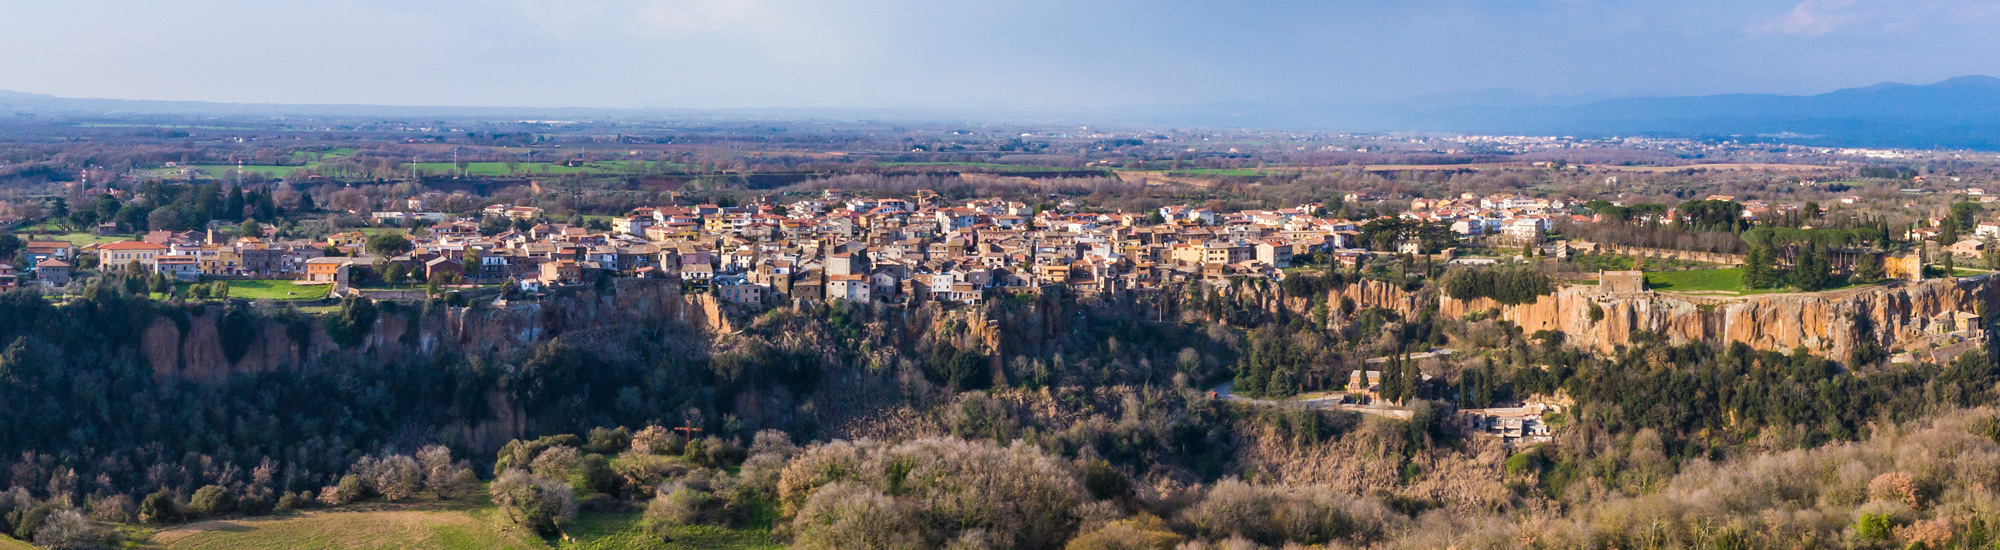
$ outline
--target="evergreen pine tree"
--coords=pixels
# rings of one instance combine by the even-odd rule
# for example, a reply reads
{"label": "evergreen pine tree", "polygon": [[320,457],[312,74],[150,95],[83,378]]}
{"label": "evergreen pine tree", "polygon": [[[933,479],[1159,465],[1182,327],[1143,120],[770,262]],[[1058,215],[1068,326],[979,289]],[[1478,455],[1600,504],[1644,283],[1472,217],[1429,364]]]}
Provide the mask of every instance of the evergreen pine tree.
{"label": "evergreen pine tree", "polygon": [[246,204],[245,196],[240,186],[231,186],[223,205],[220,219],[234,221],[242,220]]}
{"label": "evergreen pine tree", "polygon": [[1883,278],[1884,270],[1881,260],[1874,253],[1864,253],[1857,260],[1853,275],[1857,282],[1864,283],[1873,282]]}
{"label": "evergreen pine tree", "polygon": [[1777,275],[1772,256],[1772,251],[1766,247],[1757,247],[1751,249],[1745,258],[1745,264],[1742,269],[1740,279],[1742,286],[1751,289],[1769,288],[1776,285]]}
{"label": "evergreen pine tree", "polygon": [[1380,366],[1378,392],[1383,400],[1391,403],[1400,401],[1403,397],[1402,392],[1403,386],[1400,381],[1401,370],[1399,364],[1401,352],[1399,350]]}
{"label": "evergreen pine tree", "polygon": [[1423,386],[1423,375],[1417,361],[1409,361],[1404,364],[1404,372],[1400,378],[1404,384],[1403,397],[1407,399],[1419,397],[1419,393]]}
{"label": "evergreen pine tree", "polygon": [[1816,291],[1825,289],[1829,285],[1831,276],[1829,263],[1820,247],[1816,243],[1809,245],[1801,255],[1794,272],[1794,284],[1802,291]]}

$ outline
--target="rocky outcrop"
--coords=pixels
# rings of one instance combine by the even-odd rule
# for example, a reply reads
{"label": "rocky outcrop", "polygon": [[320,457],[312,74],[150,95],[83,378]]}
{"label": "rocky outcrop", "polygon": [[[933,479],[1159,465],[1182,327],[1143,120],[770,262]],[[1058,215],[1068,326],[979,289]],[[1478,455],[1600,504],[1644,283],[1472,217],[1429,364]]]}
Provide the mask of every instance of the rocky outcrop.
{"label": "rocky outcrop", "polygon": [[[219,383],[235,375],[271,372],[287,368],[312,368],[321,357],[355,353],[366,359],[379,360],[437,353],[447,350],[463,353],[504,352],[532,346],[561,334],[580,334],[615,325],[681,323],[706,334],[726,333],[735,330],[716,297],[705,294],[683,295],[678,285],[668,280],[620,280],[614,292],[583,290],[561,294],[540,302],[496,306],[419,308],[414,306],[384,307],[373,328],[354,349],[344,349],[331,340],[317,317],[299,320],[296,327],[268,320],[258,329],[239,360],[228,360],[217,327],[220,308],[197,309],[180,318],[161,316],[154,319],[141,334],[140,350],[158,381]],[[294,339],[302,333],[306,338],[304,345]]]}
{"label": "rocky outcrop", "polygon": [[[1461,300],[1439,297],[1439,314],[1459,318],[1471,312],[1498,309],[1501,318],[1520,326],[1527,334],[1546,329],[1563,333],[1570,344],[1603,351],[1630,344],[1643,331],[1657,334],[1673,342],[1743,343],[1758,349],[1787,351],[1799,348],[1830,358],[1844,359],[1857,347],[1871,341],[1893,350],[1944,332],[1973,329],[1974,318],[1996,295],[1996,282],[1988,277],[1891,284],[1827,292],[1780,294],[1728,298],[1649,292],[1606,294],[1591,286],[1569,286],[1529,304],[1502,306],[1487,299]],[[1592,315],[1593,305],[1602,315]]]}

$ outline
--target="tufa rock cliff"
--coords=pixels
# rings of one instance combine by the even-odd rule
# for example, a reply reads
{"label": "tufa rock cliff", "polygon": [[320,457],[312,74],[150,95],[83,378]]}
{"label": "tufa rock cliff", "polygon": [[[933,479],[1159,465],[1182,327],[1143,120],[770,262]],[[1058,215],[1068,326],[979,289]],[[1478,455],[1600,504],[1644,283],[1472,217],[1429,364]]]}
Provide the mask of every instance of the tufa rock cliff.
{"label": "tufa rock cliff", "polygon": [[338,354],[356,354],[373,359],[432,354],[447,350],[462,353],[505,352],[528,347],[559,335],[589,336],[590,331],[619,324],[681,323],[711,335],[734,330],[717,299],[707,294],[683,295],[676,283],[654,280],[620,280],[614,293],[602,293],[586,290],[557,295],[543,302],[515,304],[503,308],[490,306],[421,308],[413,306],[385,308],[361,344],[345,350],[333,342],[316,316],[287,323],[265,318],[252,335],[246,351],[236,362],[227,359],[218,327],[221,307],[197,309],[180,319],[160,315],[142,333],[140,347],[157,380],[218,383],[238,374],[265,373],[287,368],[312,368],[318,358]]}
{"label": "tufa rock cliff", "polygon": [[[1676,344],[1694,341],[1724,344],[1741,342],[1757,349],[1788,351],[1799,347],[1817,355],[1844,361],[1857,346],[1872,341],[1887,349],[1914,347],[1947,332],[1966,331],[1978,338],[1977,316],[1996,296],[1996,284],[1992,276],[1890,284],[1826,292],[1781,294],[1726,298],[1651,292],[1609,294],[1591,286],[1570,285],[1528,304],[1503,306],[1486,299],[1467,301],[1438,297],[1439,314],[1457,318],[1474,311],[1498,309],[1501,318],[1520,326],[1525,333],[1547,330],[1563,332],[1572,345],[1607,351],[1621,345],[1630,345],[1641,330],[1659,334]],[[1592,304],[1601,312],[1601,319],[1592,319]]]}

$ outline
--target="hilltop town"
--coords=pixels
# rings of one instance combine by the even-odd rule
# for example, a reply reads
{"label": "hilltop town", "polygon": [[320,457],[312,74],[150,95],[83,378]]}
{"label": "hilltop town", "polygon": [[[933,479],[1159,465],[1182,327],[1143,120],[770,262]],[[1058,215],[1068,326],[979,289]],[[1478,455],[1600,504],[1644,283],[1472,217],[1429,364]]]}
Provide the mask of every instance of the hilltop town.
{"label": "hilltop town", "polygon": [[[1944,409],[1973,431],[2000,386],[1987,305],[2000,295],[2000,227],[1988,192],[2000,168],[1986,153],[1853,150],[1664,138],[1443,137],[825,124],[795,131],[750,122],[658,127],[626,123],[326,121],[335,131],[248,120],[243,135],[26,124],[14,142],[1,137],[0,386],[0,439],[14,483],[0,498],[0,534],[40,540],[32,514],[71,514],[100,546],[130,531],[150,545],[208,544],[236,532],[293,546],[326,530],[303,523],[325,518],[422,537],[435,524],[471,525],[495,547],[546,548],[565,537],[623,547],[816,545],[858,519],[899,522],[914,516],[830,508],[843,494],[916,515],[941,509],[887,480],[819,480],[813,472],[919,469],[942,490],[1026,486],[1033,495],[977,499],[1046,518],[1025,524],[981,513],[951,521],[981,527],[899,528],[944,542],[1044,525],[1055,531],[1022,547],[1054,548],[1138,529],[1160,537],[1223,540],[1237,535],[1204,528],[1254,502],[1341,512],[1311,533],[1265,539],[1353,547],[1437,547],[1387,532],[1436,530],[1447,512],[1510,534],[1478,547],[1509,548],[1534,528],[1512,519],[1528,510],[1556,510],[1563,530],[1597,532],[1604,503],[1667,498],[1668,473],[1826,443],[1881,445],[1882,426],[1915,426]],[[1831,542],[1845,526],[1823,524],[1785,539]],[[1822,504],[1843,518],[1876,502]],[[432,514],[384,528],[380,514]],[[1940,508],[1980,499],[1939,495]]]}
{"label": "hilltop town", "polygon": [[[1694,259],[1689,265],[1739,265],[1742,256],[1691,250],[1646,249],[1550,237],[1552,230],[1621,221],[1665,225],[1690,222],[1670,207],[1633,214],[1621,205],[1510,194],[1411,199],[1400,215],[1347,219],[1318,202],[1277,210],[1220,211],[1204,206],[1172,205],[1145,212],[1085,211],[1070,200],[1033,204],[996,198],[948,201],[926,191],[905,197],[829,189],[807,196],[765,196],[743,207],[708,204],[644,207],[580,224],[557,221],[537,207],[498,203],[457,214],[428,209],[444,202],[444,193],[430,192],[389,203],[366,215],[373,225],[312,239],[282,238],[276,225],[214,223],[208,231],[151,230],[132,240],[114,240],[121,228],[115,221],[98,224],[96,236],[113,238],[86,244],[29,237],[22,244],[20,270],[0,264],[0,289],[30,283],[61,293],[81,271],[137,270],[176,283],[234,280],[277,280],[332,287],[330,295],[425,296],[388,290],[426,286],[432,291],[499,285],[514,296],[611,277],[671,278],[709,290],[731,303],[756,307],[834,301],[903,303],[933,301],[975,305],[993,295],[1059,286],[1081,295],[1104,295],[1190,281],[1279,280],[1302,265],[1357,271],[1373,257],[1417,256],[1448,263],[1482,265],[1603,252]],[[1985,261],[1988,242],[2000,238],[2000,222],[1978,221],[1971,232],[1939,249],[1969,266]],[[1841,271],[1853,270],[1856,253],[1882,256],[1886,278],[1921,280],[1919,255],[1851,250],[1834,262]],[[1796,213],[1801,205],[1710,196],[1702,200],[1733,205],[1745,224]],[[1936,242],[1947,219],[1933,218],[1902,236],[1916,242]],[[1381,199],[1352,193],[1336,198],[1342,204],[1380,203]],[[1975,187],[1965,195],[1980,204],[1991,198]]]}

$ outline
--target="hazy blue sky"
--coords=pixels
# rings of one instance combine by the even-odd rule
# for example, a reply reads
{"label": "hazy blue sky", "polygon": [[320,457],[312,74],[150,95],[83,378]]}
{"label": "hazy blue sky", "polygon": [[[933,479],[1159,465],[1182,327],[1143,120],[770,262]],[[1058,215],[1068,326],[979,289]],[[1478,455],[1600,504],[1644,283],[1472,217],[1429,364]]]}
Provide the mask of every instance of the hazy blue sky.
{"label": "hazy blue sky", "polygon": [[456,0],[0,0],[0,89],[85,97],[301,103],[627,107],[1140,105],[1224,101],[1371,101],[1496,88],[1547,94],[1681,95],[1738,92],[1814,93],[1883,81],[1927,82],[1968,74],[2000,74],[2000,2],[1965,0],[1575,0],[1205,1]]}

